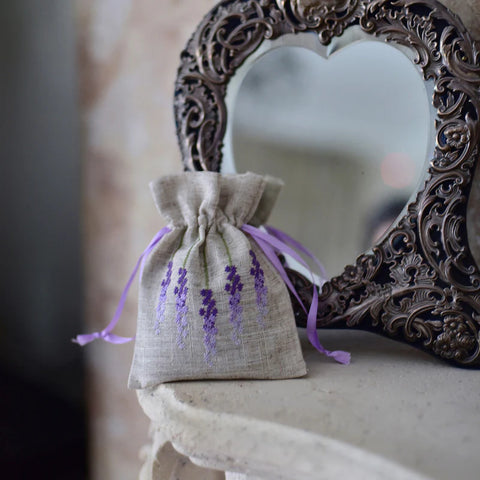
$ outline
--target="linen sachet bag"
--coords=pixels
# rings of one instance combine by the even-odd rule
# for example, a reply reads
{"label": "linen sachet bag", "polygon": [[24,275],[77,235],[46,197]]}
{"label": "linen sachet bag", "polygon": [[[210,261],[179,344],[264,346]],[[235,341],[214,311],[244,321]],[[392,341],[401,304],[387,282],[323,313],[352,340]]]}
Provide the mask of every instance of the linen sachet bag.
{"label": "linen sachet bag", "polygon": [[151,185],[157,209],[168,221],[169,231],[151,252],[145,263],[140,283],[137,331],[134,355],[129,381],[129,388],[146,388],[166,381],[196,379],[278,379],[304,376],[306,370],[296,329],[290,297],[284,282],[257,245],[241,228],[256,216],[258,221],[266,218],[274,204],[281,183],[251,173],[236,175],[222,175],[212,172],[186,173],[163,178]]}
{"label": "linen sachet bag", "polygon": [[[121,314],[126,297],[137,271],[141,268],[139,294],[137,332],[129,383],[130,388],[143,389],[169,381],[203,379],[282,379],[304,376],[306,370],[297,333],[288,287],[306,313],[306,309],[290,281],[277,254],[284,254],[309,269],[297,250],[313,259],[322,270],[321,265],[307,249],[283,232],[270,227],[258,228],[267,221],[282,185],[282,181],[250,173],[239,175],[223,175],[213,172],[187,172],[162,178],[150,185],[158,211],[168,220],[168,226],[159,231],[140,258],[126,286],[113,319],[103,331],[79,336],[74,341],[82,346],[99,338],[111,343],[121,344],[132,340],[111,333]],[[307,322],[307,336],[316,349],[344,364],[350,363],[350,354],[341,351],[329,352],[320,344],[316,330],[318,293],[314,284]]]}

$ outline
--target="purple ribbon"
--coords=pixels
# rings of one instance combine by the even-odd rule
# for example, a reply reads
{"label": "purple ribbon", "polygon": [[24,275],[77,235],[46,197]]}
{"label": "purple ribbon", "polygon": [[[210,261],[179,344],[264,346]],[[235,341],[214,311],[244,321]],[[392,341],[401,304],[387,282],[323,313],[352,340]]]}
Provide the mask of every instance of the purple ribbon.
{"label": "purple ribbon", "polygon": [[267,232],[282,241],[286,244],[300,251],[306,255],[313,260],[319,269],[321,279],[324,284],[328,277],[324,267],[314,254],[299,242],[284,232],[273,227],[269,226],[264,226]]}
{"label": "purple ribbon", "polygon": [[171,232],[170,227],[164,227],[156,234],[148,246],[139,258],[129,279],[123,291],[115,313],[111,321],[107,327],[100,332],[96,332],[89,334],[79,335],[71,341],[83,346],[97,339],[102,339],[108,343],[117,344],[123,344],[132,341],[135,337],[128,338],[115,335],[111,333],[117,324],[122,313],[128,292],[140,267],[142,275],[145,262],[147,258],[154,248],[162,239],[167,233]]}
{"label": "purple ribbon", "polygon": [[[342,351],[329,351],[322,346],[319,340],[316,327],[316,323],[318,310],[318,292],[313,278],[313,274],[309,266],[297,252],[292,247],[296,248],[308,256],[313,259],[323,273],[325,272],[321,264],[312,253],[298,242],[284,233],[272,227],[267,227],[267,232],[246,224],[241,228],[244,232],[249,234],[255,241],[276,269],[287,286],[298,301],[302,308],[307,314],[307,336],[312,345],[321,353],[329,357],[333,358],[338,362],[344,364],[349,364],[351,358],[350,353]],[[313,290],[312,301],[308,312],[295,289],[276,253],[285,254],[290,256],[309,270],[312,276]]]}

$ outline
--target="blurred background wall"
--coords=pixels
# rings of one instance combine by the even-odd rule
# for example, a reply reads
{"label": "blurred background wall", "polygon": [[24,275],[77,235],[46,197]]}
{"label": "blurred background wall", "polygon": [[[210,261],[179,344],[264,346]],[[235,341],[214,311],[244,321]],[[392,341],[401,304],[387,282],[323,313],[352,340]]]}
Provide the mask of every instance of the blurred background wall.
{"label": "blurred background wall", "polygon": [[[133,345],[118,347],[96,343],[82,350],[69,342],[76,332],[102,328],[109,322],[129,272],[153,234],[163,225],[152,204],[147,182],[164,174],[181,171],[172,111],[173,85],[181,49],[206,11],[217,2],[210,0],[18,0],[0,3],[0,100],[0,145],[1,251],[0,370],[2,385],[0,400],[0,465],[2,473],[14,471],[10,478],[30,478],[32,469],[38,478],[136,479],[141,463],[138,451],[148,440],[148,423],[133,394],[126,386]],[[445,0],[462,18],[475,37],[480,38],[480,0]],[[131,336],[135,331],[136,299],[134,287],[117,333]],[[88,397],[90,474],[86,474],[84,416],[84,397]],[[477,187],[470,214],[476,232],[480,231],[480,195]],[[87,357],[88,386],[84,389],[82,355]],[[478,234],[472,235],[472,242],[479,248]]]}

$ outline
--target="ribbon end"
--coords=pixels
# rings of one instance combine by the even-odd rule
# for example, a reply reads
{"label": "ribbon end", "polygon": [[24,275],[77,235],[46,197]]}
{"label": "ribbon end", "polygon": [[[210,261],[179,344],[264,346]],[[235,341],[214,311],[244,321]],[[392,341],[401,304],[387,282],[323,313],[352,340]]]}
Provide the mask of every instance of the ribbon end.
{"label": "ribbon end", "polygon": [[136,338],[134,337],[123,337],[115,335],[110,333],[104,332],[101,338],[108,343],[120,345],[121,344],[125,344],[131,342]]}
{"label": "ribbon end", "polygon": [[329,352],[327,355],[332,358],[339,363],[345,365],[349,365],[351,361],[351,354],[347,352],[343,351],[335,351],[333,352]]}
{"label": "ribbon end", "polygon": [[134,340],[135,337],[130,338],[122,337],[112,334],[107,331],[100,332],[96,332],[91,334],[83,335],[79,335],[71,341],[81,346],[84,346],[92,342],[97,339],[101,339],[105,342],[118,345],[128,343]]}
{"label": "ribbon end", "polygon": [[92,339],[90,335],[79,335],[71,340],[73,344],[74,343],[82,347],[94,340]]}

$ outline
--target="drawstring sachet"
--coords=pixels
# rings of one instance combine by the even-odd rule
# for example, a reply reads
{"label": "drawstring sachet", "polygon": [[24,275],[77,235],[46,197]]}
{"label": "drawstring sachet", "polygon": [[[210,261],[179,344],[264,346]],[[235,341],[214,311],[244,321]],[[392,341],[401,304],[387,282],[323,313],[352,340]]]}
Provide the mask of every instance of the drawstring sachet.
{"label": "drawstring sachet", "polygon": [[146,388],[168,381],[198,379],[274,379],[299,377],[307,374],[297,334],[293,311],[287,288],[291,291],[307,315],[307,337],[317,350],[343,364],[350,363],[350,353],[326,350],[320,343],[316,328],[318,293],[312,272],[312,302],[308,310],[297,293],[278,257],[280,253],[292,258],[311,271],[300,253],[314,261],[323,277],[325,273],[320,263],[310,251],[285,233],[272,227],[262,227],[270,214],[282,185],[279,180],[255,174],[223,175],[213,172],[186,172],[162,178],[151,185],[156,204],[161,214],[167,218],[169,224],[157,233],[140,257],[124,289],[116,311],[109,325],[100,332],[76,336],[75,343],[85,345],[98,338],[114,344],[126,343],[134,339],[121,337],[112,333],[119,319],[129,290],[139,269],[140,278],[137,331],[129,384],[130,388]]}

